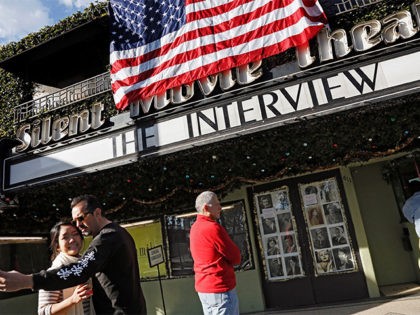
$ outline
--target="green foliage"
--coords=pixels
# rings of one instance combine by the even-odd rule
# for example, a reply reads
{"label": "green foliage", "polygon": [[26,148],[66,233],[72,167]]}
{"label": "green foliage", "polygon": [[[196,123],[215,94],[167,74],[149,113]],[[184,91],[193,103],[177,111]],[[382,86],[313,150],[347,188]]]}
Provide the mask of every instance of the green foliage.
{"label": "green foliage", "polygon": [[388,15],[396,12],[400,10],[410,10],[410,5],[415,1],[411,0],[384,0],[375,4],[369,5],[359,9],[351,11],[347,13],[339,15],[338,16],[329,18],[329,23],[332,29],[344,28],[347,32],[355,25],[359,23],[375,19],[376,20],[381,20]]}
{"label": "green foliage", "polygon": [[79,26],[100,17],[108,14],[107,9],[107,2],[100,2],[98,3],[93,3],[82,12],[78,12],[60,21],[56,24],[52,26],[48,26],[44,27],[37,32],[31,33],[18,42],[12,42],[0,48],[0,61],[4,60],[24,51],[32,48]]}
{"label": "green foliage", "polygon": [[12,137],[14,132],[13,120],[13,108],[18,104],[20,104],[31,99],[33,91],[33,87],[31,83],[25,82],[17,77],[1,69],[0,70],[0,137]]}
{"label": "green foliage", "polygon": [[[36,32],[30,34],[18,42],[12,42],[6,45],[0,47],[0,61],[11,57],[24,51],[34,47],[48,40],[66,32],[92,20],[108,14],[106,1],[101,3],[92,4],[82,12],[78,12],[64,19],[52,26],[47,26]],[[0,137],[14,137],[13,114],[13,107],[32,99],[34,87],[32,82],[26,82],[12,74],[0,69]]]}

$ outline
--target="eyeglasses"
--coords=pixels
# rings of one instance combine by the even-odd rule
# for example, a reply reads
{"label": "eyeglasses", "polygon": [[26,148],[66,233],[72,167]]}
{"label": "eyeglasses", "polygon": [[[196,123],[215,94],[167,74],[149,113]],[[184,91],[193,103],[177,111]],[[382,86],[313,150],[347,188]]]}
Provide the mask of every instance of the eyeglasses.
{"label": "eyeglasses", "polygon": [[89,212],[87,213],[86,213],[80,216],[75,218],[76,219],[71,221],[72,225],[75,225],[76,226],[77,221],[79,222],[83,222],[88,215],[91,214],[93,214]]}

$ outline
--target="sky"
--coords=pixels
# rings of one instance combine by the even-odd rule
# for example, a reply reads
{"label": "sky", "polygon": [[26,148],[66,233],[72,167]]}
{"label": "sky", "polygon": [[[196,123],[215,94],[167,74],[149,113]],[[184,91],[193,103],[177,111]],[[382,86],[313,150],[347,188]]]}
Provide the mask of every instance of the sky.
{"label": "sky", "polygon": [[82,11],[91,3],[96,0],[0,0],[0,45],[8,43],[12,41],[18,41],[30,33],[37,32],[43,27],[48,25],[52,25],[78,11]]}

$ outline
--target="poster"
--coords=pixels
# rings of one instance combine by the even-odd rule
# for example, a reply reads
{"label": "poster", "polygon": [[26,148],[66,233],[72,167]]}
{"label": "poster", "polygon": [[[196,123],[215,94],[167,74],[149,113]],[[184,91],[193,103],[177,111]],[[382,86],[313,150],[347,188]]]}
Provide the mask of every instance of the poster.
{"label": "poster", "polygon": [[[163,245],[161,225],[161,221],[154,221],[156,222],[145,223],[141,223],[133,225],[127,225],[123,226],[131,235],[133,238],[135,243],[140,270],[140,278],[153,278],[158,277],[158,272],[157,267],[149,267],[148,249]],[[160,276],[167,276],[167,271],[164,263],[159,266]]]}
{"label": "poster", "polygon": [[254,200],[260,231],[262,250],[264,256],[266,276],[268,280],[276,281],[279,280],[286,280],[292,278],[304,276],[302,265],[302,260],[296,232],[295,222],[291,206],[288,187],[285,186],[261,193],[254,194]]}
{"label": "poster", "polygon": [[299,191],[302,203],[302,209],[308,229],[311,250],[314,262],[315,275],[336,274],[336,273],[353,271],[357,270],[354,253],[348,231],[347,221],[345,215],[337,183],[335,178],[330,178],[325,180],[303,184],[299,184]]}

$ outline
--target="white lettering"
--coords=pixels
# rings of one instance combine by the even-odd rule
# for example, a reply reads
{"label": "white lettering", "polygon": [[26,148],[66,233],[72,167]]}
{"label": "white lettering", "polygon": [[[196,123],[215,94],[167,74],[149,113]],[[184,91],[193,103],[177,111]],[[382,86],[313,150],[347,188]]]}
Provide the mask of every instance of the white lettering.
{"label": "white lettering", "polygon": [[52,118],[50,115],[41,120],[39,119],[34,120],[31,124],[26,124],[17,129],[16,137],[23,143],[16,147],[16,152],[22,152],[26,150],[30,147],[35,148],[42,144],[45,145],[52,141],[56,142],[68,136],[69,137],[83,133],[85,133],[89,130],[95,130],[102,126],[105,122],[105,120],[101,120],[102,111],[104,110],[104,105],[100,103],[96,103],[92,105],[91,110],[86,109],[81,112],[80,113],[56,118],[51,122]]}

